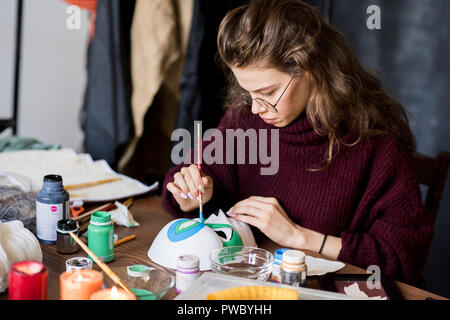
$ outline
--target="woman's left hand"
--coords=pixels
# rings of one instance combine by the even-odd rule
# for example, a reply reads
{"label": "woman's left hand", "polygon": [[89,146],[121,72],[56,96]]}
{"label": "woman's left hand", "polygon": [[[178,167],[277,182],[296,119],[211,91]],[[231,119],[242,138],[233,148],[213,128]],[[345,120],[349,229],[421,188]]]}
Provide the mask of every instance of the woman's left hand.
{"label": "woman's left hand", "polygon": [[254,196],[236,203],[227,213],[232,217],[239,221],[243,222],[256,227],[262,231],[271,240],[284,247],[295,248],[301,247],[302,241],[304,242],[302,228],[293,222],[279,203],[277,199]]}

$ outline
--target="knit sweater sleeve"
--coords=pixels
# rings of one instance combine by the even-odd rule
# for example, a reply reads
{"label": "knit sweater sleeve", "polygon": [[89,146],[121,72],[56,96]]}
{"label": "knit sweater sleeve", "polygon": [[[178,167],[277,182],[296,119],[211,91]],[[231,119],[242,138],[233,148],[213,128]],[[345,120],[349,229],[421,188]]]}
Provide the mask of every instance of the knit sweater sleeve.
{"label": "knit sweater sleeve", "polygon": [[363,195],[352,220],[349,229],[341,233],[342,247],[338,259],[351,264],[366,267],[373,265],[379,266],[383,274],[407,283],[416,284],[421,276],[428,254],[433,234],[433,219],[426,212],[422,203],[419,186],[415,174],[411,155],[397,139],[386,137],[375,139],[374,159],[370,167],[369,182],[365,185]]}
{"label": "knit sweater sleeve", "polygon": [[[218,161],[208,161],[214,163],[207,163],[206,159],[203,159],[202,166],[202,172],[203,176],[210,176],[213,181],[213,195],[211,200],[207,203],[203,205],[203,210],[206,218],[208,214],[218,209],[222,209],[226,211],[235,203],[234,195],[238,189],[237,184],[236,170],[235,165],[225,163],[226,150],[225,147],[225,133],[226,129],[238,126],[233,122],[237,119],[230,114],[228,111],[222,118],[218,127],[215,133],[223,138],[222,144],[218,143],[215,146],[223,145],[222,152],[216,153],[219,151],[212,152],[212,156],[217,156]],[[162,192],[162,203],[164,208],[171,214],[176,217],[180,217],[193,218],[198,216],[198,209],[190,212],[183,212],[180,208],[177,202],[171,193],[167,189],[167,184],[174,181],[174,175],[181,170],[182,167],[187,167],[194,163],[194,154],[195,150],[191,150],[189,164],[181,164],[174,167],[167,174],[163,183]],[[208,148],[214,149],[211,144],[217,142],[214,135],[209,138],[205,138],[202,142],[202,148],[205,155]]]}

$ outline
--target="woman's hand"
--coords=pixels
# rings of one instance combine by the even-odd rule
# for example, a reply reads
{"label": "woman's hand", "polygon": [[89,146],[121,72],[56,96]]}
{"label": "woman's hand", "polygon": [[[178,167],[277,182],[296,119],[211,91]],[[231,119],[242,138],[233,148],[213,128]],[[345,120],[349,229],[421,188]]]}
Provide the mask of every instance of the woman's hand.
{"label": "woman's hand", "polygon": [[179,205],[181,210],[185,212],[188,212],[193,210],[199,208],[199,199],[198,201],[199,192],[202,192],[202,203],[205,204],[212,198],[213,188],[213,181],[211,177],[207,176],[202,177],[197,165],[194,164],[188,167],[184,167],[174,175],[174,182],[166,184],[167,190],[171,192]]}
{"label": "woman's hand", "polygon": [[262,231],[271,240],[284,247],[293,248],[301,248],[305,241],[303,229],[292,221],[279,203],[277,199],[253,196],[237,203],[226,213],[235,219],[256,227]]}

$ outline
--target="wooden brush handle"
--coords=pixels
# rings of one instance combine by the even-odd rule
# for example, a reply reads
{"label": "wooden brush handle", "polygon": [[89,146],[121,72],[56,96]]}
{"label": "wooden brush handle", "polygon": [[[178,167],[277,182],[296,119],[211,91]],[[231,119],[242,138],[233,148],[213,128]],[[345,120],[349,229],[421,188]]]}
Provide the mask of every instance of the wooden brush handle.
{"label": "wooden brush handle", "polygon": [[90,182],[71,185],[64,186],[67,191],[85,188],[91,187],[108,183],[115,182],[121,180],[121,178],[113,178],[109,179]]}
{"label": "wooden brush handle", "polygon": [[107,210],[105,209],[114,205],[113,203],[108,203],[106,204],[101,206],[94,209],[79,216],[73,219],[77,221],[79,220],[83,220],[85,218],[90,217],[91,214],[97,211]]}
{"label": "wooden brush handle", "polygon": [[117,246],[124,243],[132,240],[136,238],[136,236],[134,235],[130,235],[130,236],[123,238],[115,242],[114,241],[114,246]]}
{"label": "wooden brush handle", "polygon": [[100,259],[95,255],[93,251],[88,248],[88,246],[72,232],[69,232],[70,235],[87,254],[94,260],[97,264],[114,282],[120,286],[128,293],[134,295],[131,291],[111,269]]}
{"label": "wooden brush handle", "polygon": [[[91,214],[97,211],[107,211],[111,209],[115,206],[113,202],[112,204],[111,202],[96,208],[79,216],[73,219],[76,220],[82,220],[88,217],[90,217]],[[132,205],[133,201],[133,199],[132,197],[128,199],[122,204],[124,205],[128,208]]]}

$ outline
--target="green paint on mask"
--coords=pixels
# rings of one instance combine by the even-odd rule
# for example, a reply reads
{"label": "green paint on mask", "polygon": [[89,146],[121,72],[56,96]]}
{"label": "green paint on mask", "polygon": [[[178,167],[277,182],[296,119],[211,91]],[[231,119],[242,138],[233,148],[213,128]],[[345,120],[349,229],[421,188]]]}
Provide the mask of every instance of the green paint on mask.
{"label": "green paint on mask", "polygon": [[218,230],[216,229],[231,229],[231,235],[230,239],[224,239],[222,236],[221,238],[223,241],[223,245],[224,247],[235,246],[243,246],[243,242],[242,239],[239,234],[235,229],[234,227],[228,224],[211,223],[209,224],[205,224],[212,229],[217,232]]}

